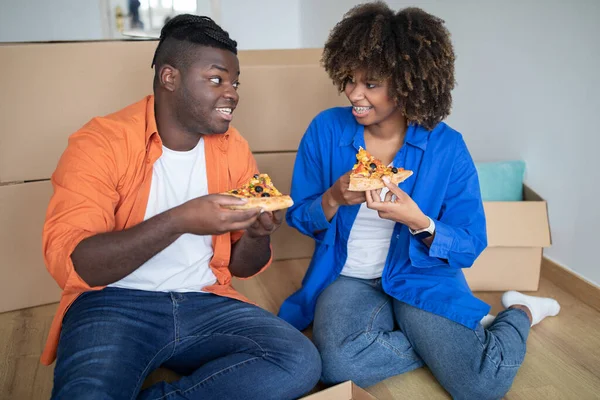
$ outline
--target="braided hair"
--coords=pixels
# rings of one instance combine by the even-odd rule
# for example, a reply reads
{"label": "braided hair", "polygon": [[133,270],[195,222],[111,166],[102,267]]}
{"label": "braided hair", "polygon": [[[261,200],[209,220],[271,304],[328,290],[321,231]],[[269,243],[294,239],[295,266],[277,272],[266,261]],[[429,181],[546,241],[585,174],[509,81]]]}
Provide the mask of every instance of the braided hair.
{"label": "braided hair", "polygon": [[237,55],[237,42],[231,39],[226,31],[225,31],[209,17],[187,14],[181,14],[170,19],[162,28],[159,42],[153,58],[151,67],[159,67],[165,64],[169,64],[176,68],[185,68],[191,62],[192,48],[198,45],[212,47],[227,50]]}
{"label": "braided hair", "polygon": [[449,115],[452,102],[451,90],[455,87],[454,68],[455,56],[450,38],[450,34],[444,25],[444,21],[418,8],[406,8],[395,13],[382,0],[356,6],[347,12],[342,20],[333,28],[325,45],[322,60],[323,66],[340,92],[344,90],[349,76],[356,70],[361,70],[369,74],[370,79],[385,80],[389,81],[389,96],[398,103],[409,123],[417,123],[430,130],[439,122]]}

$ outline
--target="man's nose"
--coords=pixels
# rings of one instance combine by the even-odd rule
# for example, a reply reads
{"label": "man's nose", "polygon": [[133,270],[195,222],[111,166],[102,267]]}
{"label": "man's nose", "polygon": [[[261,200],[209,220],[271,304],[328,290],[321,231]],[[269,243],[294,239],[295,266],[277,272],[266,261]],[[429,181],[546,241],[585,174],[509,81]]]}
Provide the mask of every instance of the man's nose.
{"label": "man's nose", "polygon": [[229,85],[226,89],[225,92],[224,97],[228,100],[234,103],[237,103],[239,99],[239,95],[235,88],[234,89],[233,85]]}

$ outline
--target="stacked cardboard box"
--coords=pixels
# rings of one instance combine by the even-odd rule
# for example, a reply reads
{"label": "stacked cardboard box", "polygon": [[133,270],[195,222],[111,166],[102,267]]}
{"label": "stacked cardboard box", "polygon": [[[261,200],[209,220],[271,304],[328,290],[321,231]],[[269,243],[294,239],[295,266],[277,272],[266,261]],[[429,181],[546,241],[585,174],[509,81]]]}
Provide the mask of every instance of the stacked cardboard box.
{"label": "stacked cardboard box", "polygon": [[[157,42],[153,41],[92,42],[0,45],[0,58],[5,61],[0,66],[0,83],[3,87],[0,111],[0,272],[4,278],[0,282],[0,312],[59,301],[60,290],[45,269],[41,251],[41,234],[46,208],[52,192],[49,180],[59,158],[66,146],[68,137],[93,117],[109,114],[152,93],[153,71],[150,64]],[[269,51],[246,51],[239,54],[243,83],[240,89],[241,99],[235,114],[234,124],[249,141],[261,171],[269,173],[282,191],[288,192],[295,153],[300,139],[311,119],[320,111],[328,107],[346,104],[347,100],[339,95],[319,65],[320,51],[316,49]],[[308,257],[312,254],[313,242],[284,224],[272,238],[276,260]]]}
{"label": "stacked cardboard box", "polygon": [[[41,253],[41,232],[47,204],[52,191],[49,179],[67,143],[67,138],[92,117],[112,113],[152,92],[153,71],[150,64],[156,45],[156,41],[134,41],[130,42],[94,42],[0,45],[0,84],[2,88],[0,113],[0,275],[0,312],[58,301],[59,289],[45,269]],[[301,138],[312,118],[322,109],[348,104],[347,99],[339,95],[319,64],[320,49],[301,49],[297,50],[242,51],[239,55],[242,72],[241,98],[233,123],[248,140],[261,170],[270,174],[281,191],[289,191],[295,153]],[[526,201],[510,203],[485,203],[488,220],[489,247],[466,274],[473,290],[537,289],[542,248],[551,243],[545,202],[527,189]],[[311,257],[313,242],[285,225],[273,237],[274,256],[277,260]]]}

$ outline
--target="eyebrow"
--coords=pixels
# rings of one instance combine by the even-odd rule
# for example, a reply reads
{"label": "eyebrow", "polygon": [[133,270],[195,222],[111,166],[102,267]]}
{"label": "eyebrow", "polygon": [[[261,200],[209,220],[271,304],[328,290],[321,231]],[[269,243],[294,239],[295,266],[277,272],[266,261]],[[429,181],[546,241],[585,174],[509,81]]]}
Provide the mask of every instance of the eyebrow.
{"label": "eyebrow", "polygon": [[209,69],[217,69],[221,71],[223,71],[229,73],[228,69],[220,65],[216,64],[212,64]]}
{"label": "eyebrow", "polygon": [[[209,69],[216,69],[224,72],[229,73],[229,70],[223,66],[216,64],[212,64]],[[237,75],[239,76],[240,75],[240,71],[237,71]]]}

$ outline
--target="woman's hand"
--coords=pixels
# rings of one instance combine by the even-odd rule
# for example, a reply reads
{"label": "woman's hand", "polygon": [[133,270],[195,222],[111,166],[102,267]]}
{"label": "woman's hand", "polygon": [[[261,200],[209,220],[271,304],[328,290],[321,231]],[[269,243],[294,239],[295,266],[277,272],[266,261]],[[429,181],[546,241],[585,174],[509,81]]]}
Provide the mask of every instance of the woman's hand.
{"label": "woman's hand", "polygon": [[366,201],[364,192],[351,191],[349,190],[350,178],[350,170],[349,172],[341,176],[326,193],[327,199],[332,206],[351,205],[361,204]]}
{"label": "woman's hand", "polygon": [[396,185],[391,183],[387,177],[382,177],[384,182],[389,191],[382,202],[380,197],[381,189],[366,192],[366,200],[368,208],[378,211],[380,218],[391,220],[405,225],[414,230],[418,230],[427,228],[430,222],[427,216],[421,211],[419,207],[410,196],[403,191]]}
{"label": "woman's hand", "polygon": [[361,204],[366,201],[366,197],[365,192],[349,191],[350,175],[351,171],[341,176],[324,194],[322,200],[322,205],[324,213],[328,221],[330,221],[336,213],[340,206],[345,205],[352,205]]}

